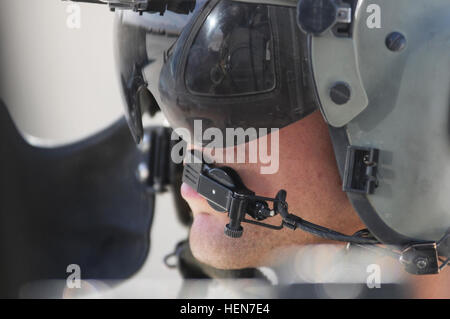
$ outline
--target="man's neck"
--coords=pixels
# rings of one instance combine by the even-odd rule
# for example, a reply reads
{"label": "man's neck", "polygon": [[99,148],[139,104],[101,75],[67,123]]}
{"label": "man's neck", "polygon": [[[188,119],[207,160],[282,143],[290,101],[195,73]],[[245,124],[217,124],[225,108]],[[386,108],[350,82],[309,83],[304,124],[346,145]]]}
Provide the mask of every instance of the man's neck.
{"label": "man's neck", "polygon": [[413,289],[413,297],[423,299],[427,298],[450,299],[450,269],[444,269],[440,274],[436,275],[412,276],[411,274],[410,278]]}

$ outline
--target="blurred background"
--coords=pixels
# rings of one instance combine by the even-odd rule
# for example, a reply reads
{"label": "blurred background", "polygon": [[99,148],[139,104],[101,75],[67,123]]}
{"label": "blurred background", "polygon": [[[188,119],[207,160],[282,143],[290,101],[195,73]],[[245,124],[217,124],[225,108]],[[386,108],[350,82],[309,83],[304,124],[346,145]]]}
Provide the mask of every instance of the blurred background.
{"label": "blurred background", "polygon": [[[114,14],[101,5],[74,4],[57,0],[1,0],[0,8],[0,97],[12,118],[13,122],[24,139],[33,147],[49,149],[69,147],[101,132],[120,120],[123,115],[122,102],[119,90],[113,54],[113,28]],[[171,194],[167,193],[157,197],[156,206],[152,227],[150,253],[139,271],[130,278],[114,288],[102,289],[101,296],[128,298],[139,297],[176,297],[181,284],[181,278],[176,269],[168,269],[163,263],[164,256],[172,252],[177,242],[187,237],[187,229],[177,221]],[[27,296],[42,290],[42,284],[32,282],[21,286],[20,296]],[[151,125],[162,125],[162,117],[150,120]],[[73,23],[74,14],[79,14],[79,25]],[[11,149],[3,149],[2,156],[7,156]],[[5,216],[15,212],[6,212],[5,206],[1,206]],[[0,260],[5,261],[4,256],[0,256]],[[4,175],[1,179],[6,183]]]}

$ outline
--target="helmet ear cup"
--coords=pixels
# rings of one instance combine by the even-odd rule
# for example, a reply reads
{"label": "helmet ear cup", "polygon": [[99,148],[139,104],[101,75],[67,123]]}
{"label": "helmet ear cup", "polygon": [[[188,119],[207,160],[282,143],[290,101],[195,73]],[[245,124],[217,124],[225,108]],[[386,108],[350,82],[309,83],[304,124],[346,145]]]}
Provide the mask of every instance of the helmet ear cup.
{"label": "helmet ear cup", "polygon": [[[346,76],[352,72],[342,69],[321,68],[321,61],[329,60],[324,52],[330,52],[330,56],[346,58],[344,54],[338,54],[325,49],[327,41],[339,50],[348,39],[342,38],[329,39],[324,36],[313,40],[314,63],[314,71],[325,117],[330,125],[331,139],[344,182],[352,180],[356,182],[354,188],[344,183],[343,187],[359,216],[371,233],[384,243],[402,246],[414,242],[439,240],[450,225],[450,197],[443,195],[450,188],[449,141],[448,131],[450,79],[449,75],[450,23],[449,16],[450,2],[446,0],[436,0],[421,8],[418,1],[399,0],[386,2],[379,8],[383,23],[383,28],[368,28],[364,15],[370,3],[364,2],[357,6],[353,23],[353,40],[356,46],[354,59],[358,69],[360,81],[353,81]],[[343,80],[350,85],[352,93],[349,102],[337,107],[329,94],[331,86]],[[379,149],[379,160],[376,166],[366,164],[364,159],[359,160],[352,150],[365,148]],[[353,107],[354,98],[358,94],[358,85],[366,92],[368,104],[366,108],[356,116],[352,112],[357,110],[361,103]],[[360,187],[358,178],[365,175],[377,178],[367,192],[357,193],[368,180],[364,177]],[[396,19],[391,12],[408,12],[408,19]],[[334,119],[345,122],[345,126],[335,125],[333,120],[329,121],[334,115],[339,115]],[[348,166],[356,158],[362,165]],[[329,104],[329,111],[339,109],[339,112],[326,114]],[[356,177],[357,166],[361,173]],[[346,107],[352,108],[348,114]],[[352,173],[356,179],[350,178]]]}

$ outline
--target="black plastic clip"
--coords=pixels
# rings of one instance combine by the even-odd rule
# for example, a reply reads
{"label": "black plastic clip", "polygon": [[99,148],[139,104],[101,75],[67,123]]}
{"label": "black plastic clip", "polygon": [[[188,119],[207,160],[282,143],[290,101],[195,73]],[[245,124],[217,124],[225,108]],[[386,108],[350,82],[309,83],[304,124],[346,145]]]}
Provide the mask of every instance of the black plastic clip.
{"label": "black plastic clip", "polygon": [[372,194],[378,185],[378,181],[376,176],[379,157],[379,150],[377,149],[365,147],[349,146],[347,152],[343,182],[343,190],[346,192],[351,192],[365,194]]}
{"label": "black plastic clip", "polygon": [[400,258],[400,262],[405,265],[405,270],[410,273],[418,275],[433,274],[438,274],[440,270],[439,263],[437,248],[437,244],[435,242],[426,243],[414,244],[410,246],[403,250]]}

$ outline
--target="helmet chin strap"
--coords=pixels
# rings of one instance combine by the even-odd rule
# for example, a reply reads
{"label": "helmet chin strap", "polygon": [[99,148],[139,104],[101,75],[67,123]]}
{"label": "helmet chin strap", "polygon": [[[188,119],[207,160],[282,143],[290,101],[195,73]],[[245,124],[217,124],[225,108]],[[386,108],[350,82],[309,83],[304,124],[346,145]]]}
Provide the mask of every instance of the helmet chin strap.
{"label": "helmet chin strap", "polygon": [[[204,162],[201,152],[193,150],[187,156],[184,168],[182,180],[205,198],[211,207],[218,212],[228,213],[229,221],[224,230],[225,235],[232,238],[240,238],[243,233],[242,223],[248,223],[276,230],[280,230],[285,227],[293,230],[299,229],[325,239],[345,242],[369,249],[370,251],[379,252],[398,259],[405,267],[407,271],[416,274],[437,273],[445,267],[449,261],[445,252],[442,257],[438,256],[440,243],[449,241],[449,233],[439,242],[414,244],[403,249],[395,250],[376,245],[381,243],[367,230],[357,232],[353,235],[347,235],[331,229],[309,222],[288,212],[287,194],[286,190],[279,190],[274,198],[258,196],[246,187],[237,173],[229,167],[215,167]],[[283,222],[278,226],[262,222],[262,221],[280,214]],[[245,215],[249,215],[253,219],[247,219]],[[272,209],[268,206],[272,202]],[[441,261],[441,267],[437,264]]]}

